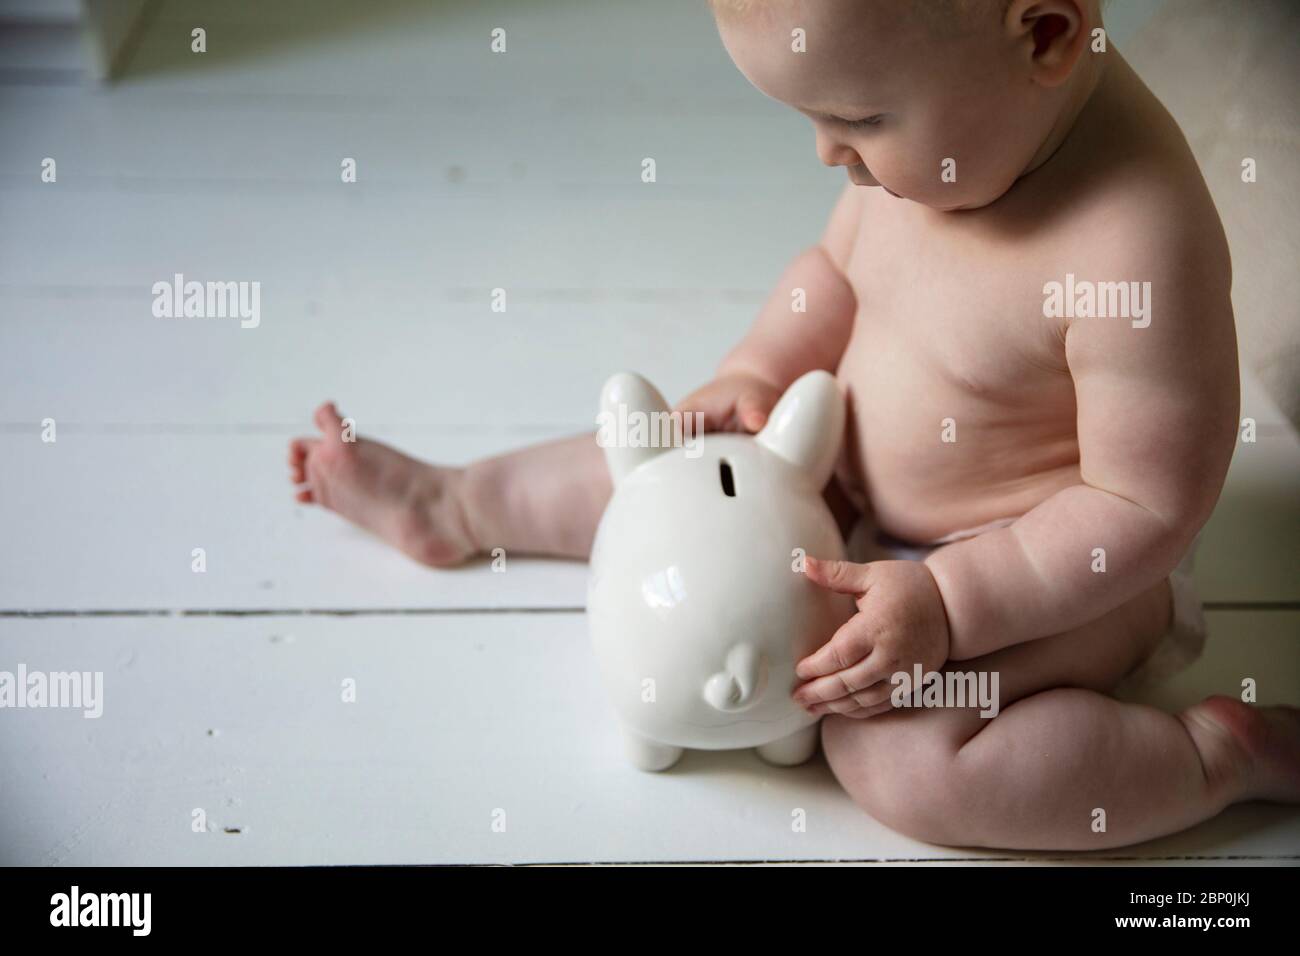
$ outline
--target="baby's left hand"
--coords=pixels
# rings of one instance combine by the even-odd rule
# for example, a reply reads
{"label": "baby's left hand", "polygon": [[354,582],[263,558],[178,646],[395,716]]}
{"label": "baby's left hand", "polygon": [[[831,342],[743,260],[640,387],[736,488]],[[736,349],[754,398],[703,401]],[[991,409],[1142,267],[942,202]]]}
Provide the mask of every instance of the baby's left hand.
{"label": "baby's left hand", "polygon": [[869,717],[891,709],[892,675],[900,671],[911,673],[914,664],[920,662],[923,672],[938,670],[948,659],[950,638],[947,617],[938,586],[925,563],[897,560],[859,564],[843,561],[823,561],[807,557],[805,574],[819,586],[855,596],[859,612],[842,625],[827,643],[796,665],[796,676],[805,681],[794,690],[794,700],[814,715],[834,713],[856,718]]}

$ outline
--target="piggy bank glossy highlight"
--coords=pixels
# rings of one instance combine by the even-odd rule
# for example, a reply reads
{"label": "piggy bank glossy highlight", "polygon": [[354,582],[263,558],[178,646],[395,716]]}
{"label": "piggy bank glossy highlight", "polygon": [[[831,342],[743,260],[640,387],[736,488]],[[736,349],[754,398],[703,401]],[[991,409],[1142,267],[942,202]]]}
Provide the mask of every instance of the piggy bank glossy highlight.
{"label": "piggy bank glossy highlight", "polygon": [[[832,375],[819,370],[803,376],[786,391],[759,435],[688,435],[684,447],[647,447],[644,439],[669,408],[657,390],[641,377],[623,372],[609,379],[602,392],[602,444],[615,488],[597,532],[591,557],[587,609],[593,642],[605,686],[623,728],[629,759],[642,770],[667,770],[687,748],[716,750],[755,747],[767,761],[788,766],[806,761],[817,748],[817,721],[791,701],[795,663],[826,641],[855,610],[852,598],[816,587],[802,572],[801,555],[841,559],[844,544],[822,493],[834,465],[844,427],[844,399]],[[605,426],[635,421],[653,424],[638,436],[605,432]]]}

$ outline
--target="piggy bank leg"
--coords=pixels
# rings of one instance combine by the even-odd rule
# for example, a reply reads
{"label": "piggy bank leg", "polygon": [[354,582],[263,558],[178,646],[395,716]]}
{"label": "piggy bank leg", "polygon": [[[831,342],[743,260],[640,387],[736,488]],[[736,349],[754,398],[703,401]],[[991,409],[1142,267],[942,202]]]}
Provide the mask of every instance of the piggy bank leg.
{"label": "piggy bank leg", "polygon": [[795,766],[808,760],[816,751],[819,734],[819,723],[815,723],[788,736],[758,747],[757,752],[762,759],[769,763],[780,766]]}
{"label": "piggy bank leg", "polygon": [[666,770],[675,764],[683,753],[684,748],[658,743],[624,728],[623,733],[626,753],[631,763],[638,769],[643,771],[656,772]]}

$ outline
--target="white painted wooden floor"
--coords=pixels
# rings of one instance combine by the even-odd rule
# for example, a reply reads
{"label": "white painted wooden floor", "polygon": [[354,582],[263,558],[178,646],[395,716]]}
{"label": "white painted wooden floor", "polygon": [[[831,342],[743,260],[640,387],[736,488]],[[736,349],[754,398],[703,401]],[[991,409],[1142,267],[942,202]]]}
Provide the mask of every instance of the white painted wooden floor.
{"label": "white painted wooden floor", "polygon": [[[1025,856],[930,847],[894,834],[854,809],[822,763],[775,771],[750,754],[692,754],[672,773],[647,777],[624,765],[586,643],[582,565],[512,558],[506,570],[425,571],[324,513],[292,504],[283,451],[319,399],[336,398],[366,433],[452,463],[590,426],[600,382],[616,368],[637,367],[674,395],[701,381],[748,322],[786,259],[815,238],[842,178],[816,164],[803,121],[750,90],[724,57],[703,4],[481,3],[159,3],[143,31],[126,79],[108,88],[88,83],[74,33],[56,28],[0,31],[0,670],[103,671],[106,703],[98,721],[60,710],[0,710],[0,864],[381,863],[690,860],[987,861]],[[1212,625],[1206,659],[1149,699],[1173,708],[1255,676],[1264,702],[1300,702],[1299,439],[1250,380],[1242,411],[1260,422],[1259,442],[1240,446],[1223,500],[1204,536],[1197,573]],[[1187,833],[1093,859],[1300,861],[1300,812],[1247,805]],[[262,324],[152,318],[150,286],[173,275],[262,282]],[[487,53],[491,27],[508,29],[508,55]],[[208,28],[209,54],[188,53],[192,26]],[[641,157],[658,159],[659,183],[639,183]],[[360,182],[339,183],[341,158],[357,158]],[[488,293],[508,288],[509,312],[490,312]],[[40,161],[56,158],[58,183],[40,183]],[[207,573],[190,572],[194,547],[207,550]],[[58,442],[41,442],[42,419],[56,419]],[[793,809],[807,811],[807,833],[791,832]],[[193,810],[207,813],[209,833],[191,832]],[[340,683],[355,680],[357,702],[340,702]]]}

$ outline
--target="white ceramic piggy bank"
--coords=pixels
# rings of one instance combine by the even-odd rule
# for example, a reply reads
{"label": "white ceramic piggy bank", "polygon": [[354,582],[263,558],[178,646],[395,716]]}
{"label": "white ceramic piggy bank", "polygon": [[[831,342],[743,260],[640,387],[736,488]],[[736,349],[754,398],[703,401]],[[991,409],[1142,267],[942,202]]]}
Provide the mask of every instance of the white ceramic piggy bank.
{"label": "white ceramic piggy bank", "polygon": [[[822,494],[837,456],[844,425],[844,400],[832,375],[820,370],[803,376],[787,390],[760,433],[688,435],[685,447],[634,447],[625,435],[601,438],[615,490],[597,531],[591,558],[587,608],[594,646],[607,689],[624,730],[629,758],[641,770],[666,770],[686,748],[718,750],[755,747],[767,761],[788,766],[806,761],[817,748],[817,722],[791,700],[795,663],[827,640],[855,610],[851,598],[819,588],[802,573],[801,555],[842,558],[843,542]],[[601,395],[603,423],[666,415],[669,408],[657,390],[641,377],[623,372],[608,380]]]}

